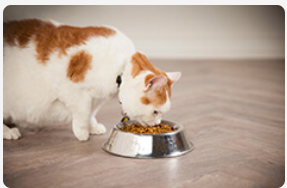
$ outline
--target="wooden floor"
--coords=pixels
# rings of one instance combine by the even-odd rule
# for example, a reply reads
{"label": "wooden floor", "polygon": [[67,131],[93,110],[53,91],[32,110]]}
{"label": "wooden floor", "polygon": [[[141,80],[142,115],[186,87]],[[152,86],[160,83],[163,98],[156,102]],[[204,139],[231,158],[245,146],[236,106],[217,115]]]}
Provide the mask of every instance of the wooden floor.
{"label": "wooden floor", "polygon": [[[108,137],[109,133],[99,136],[92,136],[88,142],[78,142],[72,134],[71,126],[53,127],[46,128],[36,133],[22,129],[22,139],[15,141],[4,141],[4,182],[9,188],[77,187],[84,188],[89,187],[106,188],[110,187],[123,188],[131,187],[142,188],[175,188],[183,187],[192,188],[255,187],[281,187],[284,181],[285,171],[284,147],[285,131],[285,92],[284,79],[285,69],[284,60],[261,61],[257,60],[223,61],[153,61],[155,65],[169,71],[183,71],[183,77],[176,85],[173,92],[172,109],[164,118],[181,122],[185,127],[187,136],[195,145],[195,151],[181,157],[164,159],[134,159],[117,157],[104,152],[101,148],[102,144]],[[108,103],[99,114],[98,119],[105,124],[109,132],[115,123],[121,119],[120,107],[117,101],[113,100]]]}

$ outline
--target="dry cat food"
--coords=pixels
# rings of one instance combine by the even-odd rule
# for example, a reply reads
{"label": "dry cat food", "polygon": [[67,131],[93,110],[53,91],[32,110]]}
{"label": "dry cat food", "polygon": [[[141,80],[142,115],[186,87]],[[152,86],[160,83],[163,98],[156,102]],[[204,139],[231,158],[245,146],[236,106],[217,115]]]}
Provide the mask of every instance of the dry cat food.
{"label": "dry cat food", "polygon": [[127,125],[119,129],[126,132],[134,133],[145,134],[156,134],[172,132],[176,130],[177,130],[177,128],[171,127],[167,125],[160,123],[159,125],[151,126],[143,126],[139,124],[133,124],[130,126]]}

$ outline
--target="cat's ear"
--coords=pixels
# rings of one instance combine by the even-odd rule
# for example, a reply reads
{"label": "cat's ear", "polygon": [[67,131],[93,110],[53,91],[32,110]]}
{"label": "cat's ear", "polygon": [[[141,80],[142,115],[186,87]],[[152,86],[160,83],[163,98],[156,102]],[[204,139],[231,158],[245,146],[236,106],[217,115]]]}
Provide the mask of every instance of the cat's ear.
{"label": "cat's ear", "polygon": [[181,76],[181,72],[168,72],[166,73],[168,77],[172,82],[173,84],[179,80]]}
{"label": "cat's ear", "polygon": [[158,76],[154,77],[150,79],[148,84],[146,88],[146,92],[148,90],[152,90],[159,89],[167,83],[167,78],[164,76]]}

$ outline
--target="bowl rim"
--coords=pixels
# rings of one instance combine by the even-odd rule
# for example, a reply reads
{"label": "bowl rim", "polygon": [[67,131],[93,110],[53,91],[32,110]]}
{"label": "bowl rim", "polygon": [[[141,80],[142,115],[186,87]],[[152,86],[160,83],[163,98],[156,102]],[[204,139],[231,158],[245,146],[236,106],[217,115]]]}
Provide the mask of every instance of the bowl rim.
{"label": "bowl rim", "polygon": [[134,120],[130,120],[123,122],[119,122],[114,126],[114,130],[115,128],[116,130],[122,132],[120,133],[132,134],[140,136],[165,136],[177,134],[177,133],[182,132],[184,131],[184,127],[180,124],[176,122],[167,120],[162,120],[161,123],[164,122],[170,125],[171,124],[173,125],[171,126],[176,126],[177,130],[170,132],[166,133],[154,134],[146,134],[136,133],[126,132],[119,129],[119,126],[125,124],[123,123],[133,122],[137,122],[138,124],[138,121]]}

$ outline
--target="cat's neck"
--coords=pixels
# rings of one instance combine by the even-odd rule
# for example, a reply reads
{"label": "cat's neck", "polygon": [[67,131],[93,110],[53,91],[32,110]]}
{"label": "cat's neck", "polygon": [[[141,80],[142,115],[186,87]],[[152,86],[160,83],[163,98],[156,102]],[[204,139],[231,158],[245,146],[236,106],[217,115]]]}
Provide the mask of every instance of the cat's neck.
{"label": "cat's neck", "polygon": [[125,79],[131,79],[132,78],[131,73],[132,75],[132,66],[131,62],[129,62],[124,66],[121,78],[122,80]]}

